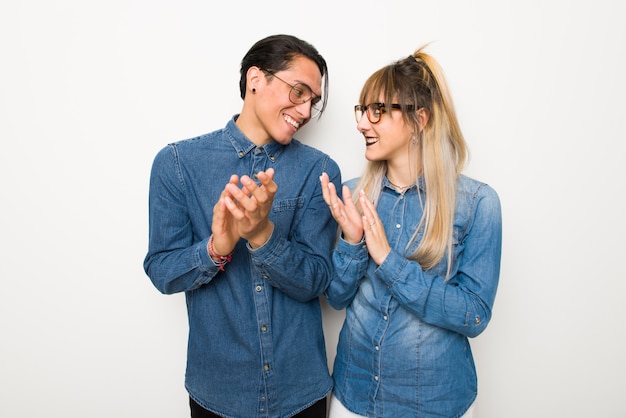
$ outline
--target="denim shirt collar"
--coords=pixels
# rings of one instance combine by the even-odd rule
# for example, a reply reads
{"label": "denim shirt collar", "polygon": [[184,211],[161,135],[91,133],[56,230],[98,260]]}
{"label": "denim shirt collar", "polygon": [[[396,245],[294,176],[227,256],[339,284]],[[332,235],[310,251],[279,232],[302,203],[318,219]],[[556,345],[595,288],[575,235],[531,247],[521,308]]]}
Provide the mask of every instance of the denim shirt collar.
{"label": "denim shirt collar", "polygon": [[271,162],[275,162],[276,160],[282,153],[286,146],[279,143],[273,140],[269,143],[259,146],[253,143],[239,128],[236,123],[239,114],[233,116],[228,122],[225,129],[228,138],[239,158],[243,158],[247,154],[256,149],[260,152],[265,152],[268,158]]}

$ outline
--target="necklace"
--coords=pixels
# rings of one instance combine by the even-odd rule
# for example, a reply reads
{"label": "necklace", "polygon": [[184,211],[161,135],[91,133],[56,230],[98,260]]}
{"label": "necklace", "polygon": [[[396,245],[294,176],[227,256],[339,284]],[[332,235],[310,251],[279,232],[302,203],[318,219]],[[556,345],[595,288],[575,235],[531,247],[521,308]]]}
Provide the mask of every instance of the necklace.
{"label": "necklace", "polygon": [[402,192],[411,187],[412,185],[413,184],[406,186],[399,186],[395,184],[388,178],[387,177],[388,182],[398,191]]}

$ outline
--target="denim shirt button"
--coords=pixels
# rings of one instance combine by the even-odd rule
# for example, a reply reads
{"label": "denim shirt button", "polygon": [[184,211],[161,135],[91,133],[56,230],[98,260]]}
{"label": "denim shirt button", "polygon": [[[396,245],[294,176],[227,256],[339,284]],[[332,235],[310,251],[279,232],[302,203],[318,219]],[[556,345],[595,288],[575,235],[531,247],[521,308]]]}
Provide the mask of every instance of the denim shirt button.
{"label": "denim shirt button", "polygon": [[239,151],[238,155],[240,156],[238,157],[243,157],[244,156],[244,152],[243,151]]}
{"label": "denim shirt button", "polygon": [[269,371],[270,370],[270,366],[267,364],[265,364],[263,368],[264,368],[265,371]]}
{"label": "denim shirt button", "polygon": [[479,316],[476,316],[474,320],[474,323],[478,325],[479,323],[480,325],[481,320]]}
{"label": "denim shirt button", "polygon": [[266,280],[270,278],[266,275],[261,276],[264,277],[262,278]]}
{"label": "denim shirt button", "polygon": [[401,224],[396,224],[395,227],[396,229],[400,229],[401,228]]}
{"label": "denim shirt button", "polygon": [[266,325],[262,325],[261,327],[261,331],[264,332],[268,331],[267,330],[267,326]]}
{"label": "denim shirt button", "polygon": [[378,376],[374,376],[374,380],[378,381],[379,379],[379,377]]}
{"label": "denim shirt button", "polygon": [[380,348],[377,344],[375,347],[376,352],[377,351],[381,350],[380,349]]}
{"label": "denim shirt button", "polygon": [[262,286],[258,285],[255,287],[255,289],[258,293],[259,292],[262,290]]}
{"label": "denim shirt button", "polygon": [[383,318],[386,322],[388,320],[388,316],[386,315],[384,315]]}

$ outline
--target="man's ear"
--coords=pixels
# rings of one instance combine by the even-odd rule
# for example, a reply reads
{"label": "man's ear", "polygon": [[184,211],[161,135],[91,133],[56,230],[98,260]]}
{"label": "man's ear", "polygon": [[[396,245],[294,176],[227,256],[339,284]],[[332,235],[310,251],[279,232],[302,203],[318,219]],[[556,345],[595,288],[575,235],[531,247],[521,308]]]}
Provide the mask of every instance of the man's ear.
{"label": "man's ear", "polygon": [[261,82],[264,75],[264,73],[259,67],[255,66],[251,66],[247,71],[246,76],[247,80],[246,82],[247,90],[252,92],[256,92],[256,90]]}

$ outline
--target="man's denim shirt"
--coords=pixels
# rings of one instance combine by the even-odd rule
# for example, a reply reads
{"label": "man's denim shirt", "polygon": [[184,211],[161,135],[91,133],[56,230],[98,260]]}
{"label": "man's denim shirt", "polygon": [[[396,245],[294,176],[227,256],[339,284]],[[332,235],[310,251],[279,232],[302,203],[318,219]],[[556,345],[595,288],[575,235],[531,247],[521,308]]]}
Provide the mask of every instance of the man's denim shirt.
{"label": "man's denim shirt", "polygon": [[[336,163],[323,153],[294,139],[287,147],[275,142],[256,147],[236,126],[234,117],[225,128],[206,135],[170,144],[157,154],[151,171],[149,206],[149,249],[144,262],[144,269],[157,289],[166,294],[185,292],[189,325],[188,353],[185,385],[191,397],[204,408],[225,416],[236,417],[288,417],[311,405],[329,393],[332,383],[327,364],[319,298],[329,284],[331,264],[330,259],[336,236],[337,226],[323,200],[319,176],[326,171],[337,186],[341,184],[340,172]],[[272,167],[275,171],[274,179],[278,187],[270,215],[275,228],[267,244],[253,251],[243,239],[238,243],[230,263],[221,272],[206,253],[214,206],[232,174],[253,176],[258,172]]]}
{"label": "man's denim shirt", "polygon": [[[463,176],[458,181],[457,203],[454,221],[452,270],[448,280],[446,258],[433,269],[425,272],[417,262],[409,260],[405,255],[413,253],[421,238],[405,249],[422,216],[423,187],[414,187],[403,193],[396,192],[385,178],[377,210],[385,229],[392,251],[379,267],[369,258],[365,244],[351,245],[340,238],[333,257],[336,273],[327,292],[328,302],[338,310],[347,306],[345,321],[340,334],[333,374],[336,395],[346,408],[360,415],[371,417],[460,417],[469,407],[477,396],[477,378],[468,337],[475,337],[483,331],[490,320],[499,277],[501,250],[501,206],[496,192],[487,185]],[[348,184],[352,189],[357,181],[352,180]]]}

